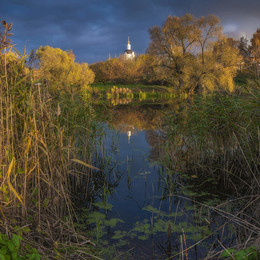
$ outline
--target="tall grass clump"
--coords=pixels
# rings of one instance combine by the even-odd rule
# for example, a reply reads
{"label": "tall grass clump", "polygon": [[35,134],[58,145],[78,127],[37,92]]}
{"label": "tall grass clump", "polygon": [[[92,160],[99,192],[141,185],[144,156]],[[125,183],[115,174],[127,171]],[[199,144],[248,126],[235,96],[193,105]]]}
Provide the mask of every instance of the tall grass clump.
{"label": "tall grass clump", "polygon": [[[10,35],[12,25],[2,21],[3,29],[0,35],[0,174],[0,230],[10,238],[13,234],[18,233],[24,237],[24,243],[36,248],[43,255],[50,258],[59,258],[62,254],[65,258],[76,259],[86,259],[89,255],[84,249],[86,245],[90,245],[90,241],[76,232],[73,223],[75,219],[72,202],[73,190],[77,184],[76,180],[81,171],[88,175],[91,170],[87,170],[91,158],[90,145],[91,141],[90,132],[92,113],[89,107],[76,105],[76,100],[69,102],[70,98],[64,99],[60,93],[50,92],[47,84],[36,84],[32,80],[32,74],[25,65],[27,56],[18,52],[11,44]],[[79,252],[79,243],[83,243]],[[77,121],[82,114],[84,114],[80,121]],[[82,164],[79,171],[77,164]],[[81,127],[78,122],[85,123]],[[84,161],[77,161],[77,157]],[[23,247],[26,254],[27,247]],[[80,145],[84,144],[83,150]],[[85,134],[84,138],[79,137]]]}

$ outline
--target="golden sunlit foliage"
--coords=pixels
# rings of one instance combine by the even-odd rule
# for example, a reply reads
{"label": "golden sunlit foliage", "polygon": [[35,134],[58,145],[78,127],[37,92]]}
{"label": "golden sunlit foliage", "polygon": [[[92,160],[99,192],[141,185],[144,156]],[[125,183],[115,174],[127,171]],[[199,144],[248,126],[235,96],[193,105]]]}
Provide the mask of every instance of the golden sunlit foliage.
{"label": "golden sunlit foliage", "polygon": [[258,30],[253,34],[253,36],[251,40],[251,50],[254,55],[259,59],[260,59],[260,29],[256,29]]}
{"label": "golden sunlit foliage", "polygon": [[[80,145],[86,151],[80,161],[87,167],[94,169],[91,165],[92,143],[91,126],[94,112],[90,114],[90,107],[78,98],[71,95],[61,95],[57,92],[49,92],[48,84],[34,84],[32,74],[27,62],[31,55],[21,54],[9,40],[11,25],[3,22],[3,30],[0,23],[0,184],[0,212],[1,218],[0,233],[0,259],[41,259],[36,248],[33,252],[29,249],[37,245],[45,258],[51,258],[56,254],[64,254],[57,251],[58,244],[64,244],[71,241],[72,236],[78,242],[82,234],[78,236],[74,226],[72,200],[72,196],[78,188],[71,183],[71,173],[74,169],[74,163],[78,162],[79,150]],[[93,73],[89,70],[87,65],[74,63],[74,56],[70,53],[63,52],[49,47],[43,50],[40,62],[40,71],[44,67],[46,75],[50,81],[56,82],[55,76],[63,80],[64,86],[70,84],[84,84],[93,81]],[[14,244],[8,242],[13,248],[2,253],[3,244],[2,233],[14,238],[21,237]],[[66,252],[66,257],[71,259],[78,258],[73,251],[70,258]],[[20,227],[27,227],[27,232],[19,232]],[[80,135],[85,136],[81,141],[76,140]],[[20,250],[20,240],[23,240],[22,248],[26,250]],[[68,82],[63,78],[65,73],[68,77]],[[67,226],[66,236],[62,235]],[[74,73],[66,73],[68,68]],[[88,242],[88,238],[84,238],[84,243]],[[53,237],[51,244],[48,237]],[[52,75],[56,71],[61,74]],[[62,220],[62,225],[56,225]],[[45,76],[42,70],[42,76]]]}
{"label": "golden sunlit foliage", "polygon": [[36,51],[36,56],[39,61],[39,65],[40,77],[43,78],[49,82],[53,88],[60,90],[72,91],[77,88],[87,86],[94,81],[94,74],[92,70],[88,66],[88,64],[84,63],[80,64],[75,62],[75,57],[72,51],[67,52],[62,50],[58,48],[53,48],[49,46],[41,47]]}
{"label": "golden sunlit foliage", "polygon": [[223,38],[212,44],[211,48],[204,52],[203,62],[200,65],[198,72],[199,75],[203,75],[200,78],[200,85],[203,89],[208,91],[219,90],[223,89],[232,92],[234,89],[234,83],[233,78],[236,76],[237,70],[241,61],[241,57],[239,54],[239,49],[237,48],[237,44],[233,39],[221,37]]}
{"label": "golden sunlit foliage", "polygon": [[[6,76],[3,75],[9,75],[11,79],[12,78],[17,79],[15,80],[25,79],[25,75],[29,75],[29,69],[24,66],[27,57],[24,53],[24,55],[20,54],[18,50],[12,45],[12,41],[9,37],[14,35],[10,32],[12,28],[12,24],[5,21],[2,21],[2,28],[0,28],[0,76],[4,79],[6,80]],[[1,78],[0,81],[1,83]]]}
{"label": "golden sunlit foliage", "polygon": [[110,82],[116,84],[127,84],[132,83],[143,82],[147,75],[149,69],[148,62],[148,55],[139,55],[138,57],[132,60],[128,60],[121,56],[117,58],[110,59],[104,62],[100,62],[90,65],[90,68],[94,71],[95,75],[95,82]]}
{"label": "golden sunlit foliage", "polygon": [[220,21],[217,17],[210,15],[205,17],[197,18],[189,14],[179,17],[175,17],[169,16],[166,20],[162,27],[154,27],[150,29],[151,42],[147,51],[153,58],[153,65],[158,79],[163,80],[177,89],[188,93],[192,93],[197,90],[201,89],[204,91],[212,91],[215,89],[222,89],[228,91],[233,91],[234,86],[233,79],[236,73],[240,59],[239,50],[230,39],[226,39],[222,34],[222,29],[220,25]]}
{"label": "golden sunlit foliage", "polygon": [[29,75],[29,69],[26,67],[24,65],[26,61],[26,56],[22,57],[22,55],[15,49],[11,46],[6,50],[5,54],[0,56],[0,62],[3,74],[4,73],[9,73],[7,74],[17,79],[19,78],[23,78],[25,75]]}

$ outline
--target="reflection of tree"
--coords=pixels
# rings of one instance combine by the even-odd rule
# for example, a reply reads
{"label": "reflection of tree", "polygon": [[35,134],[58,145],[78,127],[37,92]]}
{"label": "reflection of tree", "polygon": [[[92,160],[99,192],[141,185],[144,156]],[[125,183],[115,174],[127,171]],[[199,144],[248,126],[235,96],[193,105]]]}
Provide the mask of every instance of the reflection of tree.
{"label": "reflection of tree", "polygon": [[139,105],[141,106],[119,106],[112,110],[110,110],[111,114],[109,123],[116,129],[117,129],[123,132],[127,132],[128,130],[127,126],[132,126],[138,130],[140,131],[152,129],[156,129],[157,127],[160,123],[163,117],[162,106],[158,105],[148,106],[143,105],[143,106]]}
{"label": "reflection of tree", "polygon": [[146,133],[146,140],[151,147],[152,148],[150,152],[149,158],[154,161],[160,160],[160,158],[162,151],[160,149],[161,145],[164,140],[163,139],[158,133],[157,131],[151,130],[147,130]]}
{"label": "reflection of tree", "polygon": [[132,98],[123,98],[111,97],[110,102],[112,106],[123,105],[124,105],[128,104],[132,102]]}
{"label": "reflection of tree", "polygon": [[[217,99],[211,100],[211,104],[200,104],[197,108],[194,104],[186,113],[175,115],[172,113],[165,127],[160,127],[160,131],[164,133],[165,138],[165,142],[162,142],[163,148],[162,164],[173,174],[167,176],[166,180],[165,198],[173,196],[187,197],[188,199],[196,201],[194,207],[197,211],[208,212],[208,216],[205,217],[211,229],[218,233],[219,231],[214,224],[223,227],[223,236],[221,240],[226,247],[231,247],[235,245],[230,242],[230,237],[243,243],[244,239],[256,235],[260,229],[259,222],[255,219],[259,219],[258,202],[256,198],[259,194],[259,155],[257,146],[259,142],[256,137],[258,131],[254,124],[254,116],[248,117],[241,113],[245,110],[237,108],[231,101]],[[233,230],[230,230],[229,225],[234,224]],[[148,140],[155,143],[151,136]],[[171,187],[171,181],[176,182]],[[230,197],[235,201],[229,202]],[[220,108],[220,101],[224,109]]]}

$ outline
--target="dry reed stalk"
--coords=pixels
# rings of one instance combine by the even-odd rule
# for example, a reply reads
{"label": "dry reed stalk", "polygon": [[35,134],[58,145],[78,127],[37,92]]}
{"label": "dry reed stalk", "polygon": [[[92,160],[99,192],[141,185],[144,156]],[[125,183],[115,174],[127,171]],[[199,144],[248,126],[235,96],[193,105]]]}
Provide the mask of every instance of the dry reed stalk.
{"label": "dry reed stalk", "polygon": [[217,239],[218,242],[225,251],[229,254],[232,259],[236,260],[229,252],[219,240]]}
{"label": "dry reed stalk", "polygon": [[[73,219],[75,215],[71,199],[72,191],[70,184],[71,159],[77,158],[77,150],[74,144],[74,137],[64,134],[65,131],[70,132],[72,128],[71,124],[60,125],[56,112],[52,103],[53,99],[49,93],[46,85],[36,87],[28,81],[26,75],[19,74],[16,63],[8,63],[6,49],[3,55],[0,50],[0,149],[0,165],[2,174],[0,188],[0,216],[2,220],[0,224],[0,231],[10,234],[15,231],[14,226],[30,226],[30,232],[24,236],[26,241],[38,248],[39,252],[52,258],[54,245],[67,244],[68,248],[72,245],[77,248],[75,241],[87,244],[92,244],[86,237],[80,235],[75,231]],[[16,60],[21,63],[21,70],[26,56],[22,56]],[[66,216],[66,221],[61,220]],[[85,171],[88,177],[89,173]]]}
{"label": "dry reed stalk", "polygon": [[[180,247],[181,253],[180,252],[181,257],[181,260],[184,260],[184,256],[183,251],[184,253],[183,246],[182,235],[180,235],[180,239],[181,249]],[[170,257],[169,259],[171,259]]]}
{"label": "dry reed stalk", "polygon": [[185,235],[184,231],[182,228],[184,242],[185,248],[186,260],[188,260],[188,256],[187,247]]}

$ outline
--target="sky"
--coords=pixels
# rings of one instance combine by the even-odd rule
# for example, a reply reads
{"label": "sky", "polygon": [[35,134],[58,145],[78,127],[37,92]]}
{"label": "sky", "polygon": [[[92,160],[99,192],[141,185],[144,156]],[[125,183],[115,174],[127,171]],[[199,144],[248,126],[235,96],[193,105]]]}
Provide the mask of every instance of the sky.
{"label": "sky", "polygon": [[13,24],[13,34],[12,39],[18,49],[23,50],[26,44],[27,53],[42,46],[47,45],[64,50],[72,50],[76,57],[76,62],[86,62],[90,64],[99,61],[103,61],[107,59],[109,54],[113,57],[123,53],[126,48],[128,35],[130,38],[132,50],[139,54],[145,53],[150,41],[149,34],[149,28],[156,26],[161,26],[169,15],[174,16],[181,16],[186,13],[190,13],[197,17],[205,16],[209,14],[214,14],[220,18],[224,33],[237,39],[241,36],[246,36],[250,39],[257,28],[260,28],[260,0],[0,0],[0,19]]}

